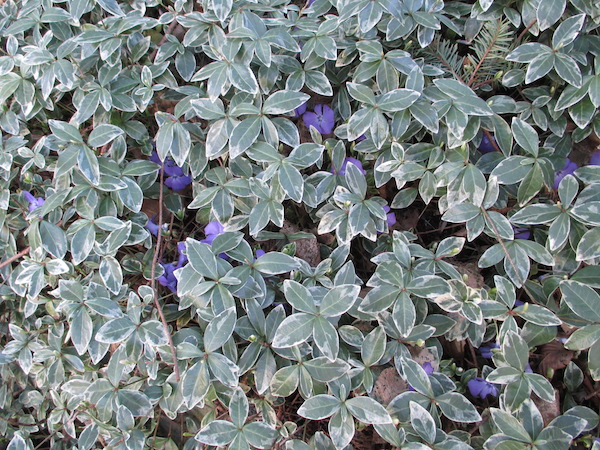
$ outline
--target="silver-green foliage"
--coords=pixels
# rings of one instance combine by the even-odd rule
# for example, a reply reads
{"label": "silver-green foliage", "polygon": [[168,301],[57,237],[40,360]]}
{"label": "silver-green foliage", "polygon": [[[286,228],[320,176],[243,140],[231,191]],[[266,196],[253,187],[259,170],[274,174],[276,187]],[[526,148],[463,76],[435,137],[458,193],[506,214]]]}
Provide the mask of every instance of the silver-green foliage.
{"label": "silver-green foliage", "polygon": [[[598,414],[576,403],[584,378],[600,381],[600,166],[586,166],[565,177],[553,193],[554,178],[573,146],[600,130],[600,5],[588,0],[442,2],[438,0],[315,0],[311,4],[286,0],[119,1],[115,0],[0,1],[0,437],[9,449],[106,447],[124,449],[226,446],[233,448],[345,448],[352,440],[358,423],[369,424],[392,446],[410,449],[567,448],[578,436],[598,426]],[[177,293],[158,298],[170,330],[166,333],[150,281],[163,273],[159,264],[153,274],[154,240],[146,228],[145,200],[158,197],[163,188],[165,213],[178,218],[170,232],[185,244],[189,264],[177,270]],[[587,368],[571,362],[564,373],[563,413],[546,425],[531,395],[554,402],[555,390],[546,376],[527,370],[531,349],[554,340],[560,327],[573,329],[564,346],[587,355]],[[501,388],[499,402],[487,410],[465,388],[478,370],[463,371],[443,358],[442,340],[476,347],[496,337],[501,345],[479,375]],[[418,233],[390,231],[384,206],[399,210],[421,203],[448,224],[464,224],[464,237],[433,238],[433,246],[424,245]],[[335,235],[316,268],[295,255],[296,241],[312,234],[273,232],[300,218],[306,230]],[[307,102],[331,105],[338,127],[325,137],[312,127],[305,131],[293,111]],[[193,178],[193,191],[181,194],[160,186],[159,166],[147,160],[154,146],[161,161],[170,158]],[[328,432],[307,436],[274,410],[298,391],[297,414],[309,420],[329,419]],[[412,387],[385,404],[373,393],[378,374],[390,367]],[[210,245],[197,239],[180,220],[196,211],[197,228],[214,219],[227,228]],[[468,252],[487,276],[485,284],[475,287],[460,273],[456,257]],[[185,413],[187,440],[157,433],[161,421],[175,419]],[[439,369],[429,375],[413,358],[417,347],[428,347]],[[251,243],[268,239],[292,241],[256,260]],[[344,174],[336,171],[350,155],[363,161],[368,174],[348,163]],[[485,414],[491,417],[472,439],[463,424],[480,422]],[[534,227],[533,240],[515,239],[515,226]],[[478,145],[493,135],[497,151],[480,155]],[[24,189],[44,198],[44,205],[27,206]],[[167,232],[162,251],[174,254]],[[517,306],[517,292],[527,303]]]}

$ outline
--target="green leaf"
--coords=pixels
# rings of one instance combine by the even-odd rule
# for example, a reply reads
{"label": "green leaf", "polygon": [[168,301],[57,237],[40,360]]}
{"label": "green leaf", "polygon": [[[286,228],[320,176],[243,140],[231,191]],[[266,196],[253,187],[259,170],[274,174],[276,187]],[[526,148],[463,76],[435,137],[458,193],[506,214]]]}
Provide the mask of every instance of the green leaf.
{"label": "green leaf", "polygon": [[63,259],[67,250],[67,242],[65,232],[60,227],[44,220],[39,224],[39,230],[42,246],[46,251],[56,258]]}
{"label": "green leaf", "polygon": [[157,320],[148,320],[141,324],[139,328],[139,336],[142,341],[147,345],[157,347],[157,346],[166,345],[168,341],[163,324]]}
{"label": "green leaf", "polygon": [[100,181],[100,172],[98,160],[96,156],[89,147],[83,145],[79,146],[78,160],[78,164],[79,168],[84,176],[90,183],[94,185],[98,185]]}
{"label": "green leaf", "polygon": [[524,443],[530,443],[532,439],[518,419],[509,413],[496,408],[489,408],[495,425],[502,433]]}
{"label": "green leaf", "polygon": [[242,427],[245,423],[248,416],[249,406],[248,400],[244,392],[240,387],[234,391],[229,404],[229,413],[232,423],[238,428]]}
{"label": "green leaf", "polygon": [[527,321],[542,326],[558,326],[562,324],[562,320],[557,317],[549,310],[542,306],[526,303],[525,305],[517,307],[512,311]]}
{"label": "green leaf", "polygon": [[525,79],[525,83],[529,84],[543,77],[551,71],[554,65],[556,58],[554,53],[548,53],[546,52],[541,54],[532,60],[527,69]]}
{"label": "green leaf", "polygon": [[518,145],[520,145],[526,152],[535,157],[537,157],[539,148],[539,138],[537,133],[531,125],[520,119],[515,117],[513,118],[511,128],[515,139]]}
{"label": "green leaf", "polygon": [[270,390],[272,395],[283,397],[287,397],[293,393],[298,386],[299,380],[299,373],[300,367],[297,365],[291,365],[280,369],[275,373],[270,383]]}
{"label": "green leaf", "polygon": [[273,340],[272,346],[276,348],[285,348],[294,346],[306,341],[307,341],[313,332],[314,316],[304,313],[295,313],[285,319],[278,327]]}
{"label": "green leaf", "polygon": [[562,247],[566,241],[569,236],[571,225],[571,220],[568,214],[565,212],[560,214],[556,220],[552,223],[549,229],[548,238],[548,246],[550,251],[555,251]]}
{"label": "green leaf", "polygon": [[238,63],[228,64],[228,76],[230,81],[234,86],[242,91],[254,94],[258,93],[258,85],[256,78],[249,65]]}
{"label": "green leaf", "polygon": [[436,431],[437,431],[435,423],[433,419],[427,410],[417,403],[413,401],[409,402],[410,408],[410,421],[413,428],[427,443],[431,444],[435,441]]}
{"label": "green leaf", "polygon": [[448,222],[457,223],[461,223],[466,222],[475,218],[481,213],[480,208],[470,203],[465,202],[452,207],[444,213],[441,219]]}
{"label": "green leaf", "polygon": [[123,317],[108,321],[100,328],[96,334],[95,339],[99,342],[108,344],[112,344],[124,341],[126,339],[135,331],[135,326],[128,317]]}
{"label": "green leaf", "polygon": [[331,417],[328,427],[329,434],[334,445],[338,449],[345,449],[351,442],[355,432],[355,427],[353,418],[348,412],[346,408],[342,408]]}
{"label": "green leaf", "polygon": [[273,448],[274,441],[279,437],[278,431],[270,425],[261,421],[256,422],[251,422],[244,427],[242,433],[247,442],[254,447],[261,449]]}
{"label": "green leaf", "polygon": [[308,398],[297,411],[298,415],[313,420],[321,420],[330,416],[340,409],[342,404],[339,399],[333,396],[324,394],[320,394],[313,397]]}
{"label": "green leaf", "polygon": [[208,244],[200,242],[190,238],[186,239],[186,250],[189,261],[193,269],[201,275],[215,280],[220,278],[217,268],[217,263],[216,258]]}
{"label": "green leaf", "polygon": [[88,146],[97,148],[107,144],[116,138],[124,133],[122,129],[117,126],[108,124],[101,124],[92,130],[88,138]]}
{"label": "green leaf", "polygon": [[85,308],[80,308],[73,314],[70,325],[71,339],[79,355],[83,355],[87,350],[93,334],[93,324],[89,314]]}
{"label": "green leaf", "polygon": [[450,287],[447,281],[438,276],[432,275],[425,275],[413,278],[405,288],[410,291],[411,294],[424,298],[435,298],[441,296],[450,292]]}
{"label": "green leaf", "polygon": [[525,373],[524,375],[534,392],[542,399],[547,402],[551,402],[555,400],[555,392],[553,387],[549,380],[548,380],[543,376],[539,374],[533,373]]}
{"label": "green leaf", "polygon": [[302,367],[306,369],[312,378],[318,381],[325,382],[336,380],[346,374],[350,368],[347,363],[339,359],[331,361],[325,357],[317,357],[303,363]]}
{"label": "green leaf", "polygon": [[394,289],[393,299],[395,297],[395,301],[392,313],[392,318],[398,330],[402,336],[408,336],[414,327],[416,320],[416,310],[413,301],[410,297],[407,292],[400,292],[398,296],[398,290]]}
{"label": "green leaf", "polygon": [[371,424],[381,424],[392,423],[392,420],[389,414],[383,406],[372,398],[364,396],[358,396],[346,400],[345,405],[348,410],[355,418],[364,423]]}
{"label": "green leaf", "polygon": [[233,159],[244,153],[252,144],[256,142],[261,130],[261,116],[253,116],[253,117],[245,119],[238,123],[231,134],[229,147],[230,157]]}
{"label": "green leaf", "polygon": [[206,353],[210,353],[215,351],[224,345],[227,340],[232,336],[235,326],[237,317],[235,308],[229,308],[222,312],[211,320],[204,333],[204,345]]}
{"label": "green leaf", "polygon": [[544,184],[544,176],[541,168],[539,164],[535,163],[529,172],[521,182],[518,189],[517,196],[520,206],[524,205],[528,202],[540,191]]}
{"label": "green leaf", "polygon": [[283,284],[283,291],[288,302],[296,309],[303,312],[315,314],[317,311],[316,305],[310,292],[306,287],[295,281],[291,280],[285,280]]}
{"label": "green leaf", "polygon": [[529,63],[539,55],[548,53],[552,50],[545,45],[538,43],[527,43],[519,46],[506,56],[506,60],[523,63]]}
{"label": "green leaf", "polygon": [[100,276],[104,284],[112,294],[118,294],[122,287],[123,283],[123,275],[119,261],[115,257],[110,256],[103,257],[99,267]]}
{"label": "green leaf", "polygon": [[600,322],[600,308],[597,307],[600,305],[600,296],[595,290],[588,286],[577,281],[571,280],[567,280],[560,283],[560,287],[562,294],[562,301],[566,303],[573,312],[583,319],[590,322]]}
{"label": "green leaf", "polygon": [[254,268],[263,274],[268,276],[281,274],[289,272],[298,268],[300,265],[297,260],[290,256],[279,252],[268,252],[252,264]]}
{"label": "green leaf", "polygon": [[301,174],[293,165],[284,160],[280,167],[278,174],[280,183],[282,188],[289,198],[301,204],[304,191],[304,180]]}
{"label": "green leaf", "polygon": [[500,367],[492,371],[486,378],[486,380],[493,383],[504,384],[509,384],[518,381],[522,377],[523,373],[521,370],[510,366],[506,366],[504,367]]}
{"label": "green leaf", "polygon": [[195,439],[203,444],[217,446],[224,446],[233,441],[233,440],[239,432],[235,425],[230,422],[222,420],[216,420],[209,423],[209,424],[196,434]]}
{"label": "green leaf", "polygon": [[565,9],[566,4],[566,0],[542,0],[539,4],[536,13],[539,29],[543,31],[549,28],[560,19]]}
{"label": "green leaf", "polygon": [[361,348],[361,356],[363,364],[367,367],[375,365],[383,356],[385,352],[387,340],[385,330],[380,325],[370,332],[364,339]]}
{"label": "green leaf", "polygon": [[586,97],[574,105],[569,108],[569,114],[577,126],[582,129],[586,127],[592,120],[596,112],[596,108],[590,99]]}
{"label": "green leaf", "polygon": [[263,108],[263,113],[275,115],[284,114],[294,110],[305,103],[310,99],[309,95],[304,93],[291,91],[281,90],[270,95],[265,101]]}
{"label": "green leaf", "polygon": [[350,309],[354,304],[360,291],[360,287],[356,285],[342,285],[336,286],[327,293],[322,300],[319,308],[320,314],[324,317],[333,317],[341,315]]}
{"label": "green leaf", "polygon": [[529,358],[529,348],[525,341],[516,333],[510,330],[505,336],[502,346],[502,353],[507,363],[516,369],[523,370],[528,362]]}
{"label": "green leaf", "polygon": [[561,213],[560,208],[555,205],[545,204],[537,204],[533,205],[530,205],[523,208],[516,212],[510,219],[511,222],[516,224],[533,225],[548,223],[555,220]]}
{"label": "green leaf", "polygon": [[396,89],[382,95],[377,98],[377,105],[382,111],[389,112],[401,111],[406,109],[415,103],[419,98],[421,94],[415,90],[407,89]]}
{"label": "green leaf", "polygon": [[555,53],[554,67],[559,76],[570,84],[576,87],[580,87],[582,84],[582,76],[581,71],[578,66],[574,59],[564,54],[560,53]]}
{"label": "green leaf", "polygon": [[429,397],[434,397],[433,391],[429,377],[422,367],[414,360],[405,358],[401,358],[401,363],[404,374],[408,383],[418,392]]}
{"label": "green leaf", "polygon": [[600,257],[600,228],[596,227],[592,229],[587,231],[582,237],[577,246],[576,259],[578,261],[582,261],[591,260]]}
{"label": "green leaf", "polygon": [[336,361],[339,350],[339,340],[337,331],[333,325],[325,318],[321,316],[317,316],[313,321],[313,335],[314,341],[323,354],[325,356],[331,361]]}
{"label": "green leaf", "polygon": [[192,408],[201,402],[208,392],[210,385],[210,377],[206,360],[201,359],[188,369],[183,375],[181,381],[181,390],[186,404],[188,408]]}
{"label": "green leaf", "polygon": [[561,23],[555,30],[552,40],[552,46],[555,51],[573,42],[579,33],[583,25],[585,18],[585,14],[580,14],[568,18],[561,22]]}

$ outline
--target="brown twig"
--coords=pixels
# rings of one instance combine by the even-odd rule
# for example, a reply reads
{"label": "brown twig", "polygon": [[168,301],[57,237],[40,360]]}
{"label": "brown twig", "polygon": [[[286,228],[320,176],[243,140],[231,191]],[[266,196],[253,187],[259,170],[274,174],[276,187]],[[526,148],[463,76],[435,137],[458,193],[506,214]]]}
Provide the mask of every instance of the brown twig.
{"label": "brown twig", "polygon": [[162,240],[163,205],[163,191],[164,171],[161,169],[160,174],[159,201],[158,226],[157,241],[152,261],[151,270],[151,277],[150,284],[153,291],[154,299],[154,303],[159,315],[164,328],[165,333],[167,337],[172,356],[176,381],[180,382],[180,374],[176,352],[171,335],[169,327],[160,304],[156,287],[156,282],[155,271],[160,252]]}
{"label": "brown twig", "polygon": [[9,258],[1,263],[0,264],[0,269],[1,269],[13,262],[24,256],[29,253],[29,252],[31,248],[28,246],[23,250]]}
{"label": "brown twig", "polygon": [[537,18],[534,18],[531,23],[521,32],[517,38],[516,42],[519,42],[523,37],[537,22]]}
{"label": "brown twig", "polygon": [[169,35],[172,34],[176,27],[177,27],[178,23],[176,19],[174,19],[169,26],[157,47],[152,53],[150,56],[150,59],[153,63],[159,49],[167,40]]}

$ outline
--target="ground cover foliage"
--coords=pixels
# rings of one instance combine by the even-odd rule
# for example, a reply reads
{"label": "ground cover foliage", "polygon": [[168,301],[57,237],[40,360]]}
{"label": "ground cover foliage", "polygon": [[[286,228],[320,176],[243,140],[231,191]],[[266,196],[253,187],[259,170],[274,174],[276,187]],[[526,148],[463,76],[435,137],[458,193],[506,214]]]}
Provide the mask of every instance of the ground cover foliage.
{"label": "ground cover foliage", "polygon": [[600,368],[600,155],[597,151],[600,132],[600,6],[591,0],[512,0],[465,2],[430,0],[213,0],[158,2],[151,0],[0,1],[0,445],[12,449],[274,448],[537,449],[597,448]]}

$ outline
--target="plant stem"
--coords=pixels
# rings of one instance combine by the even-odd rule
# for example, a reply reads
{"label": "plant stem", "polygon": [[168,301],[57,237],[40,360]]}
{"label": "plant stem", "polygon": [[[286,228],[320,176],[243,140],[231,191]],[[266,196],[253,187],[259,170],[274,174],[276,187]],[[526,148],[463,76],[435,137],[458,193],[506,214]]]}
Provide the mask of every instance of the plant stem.
{"label": "plant stem", "polygon": [[151,272],[151,278],[150,282],[154,297],[154,303],[160,317],[168,342],[172,356],[176,381],[180,382],[180,373],[178,365],[177,357],[170,330],[158,297],[158,293],[156,287],[156,282],[155,271],[160,252],[162,240],[163,206],[164,182],[164,170],[160,170],[159,202],[158,227],[157,241],[152,261]]}
{"label": "plant stem", "polygon": [[31,248],[28,246],[23,250],[9,258],[1,263],[0,264],[0,269],[1,269],[13,262],[24,256],[29,253],[29,252]]}

